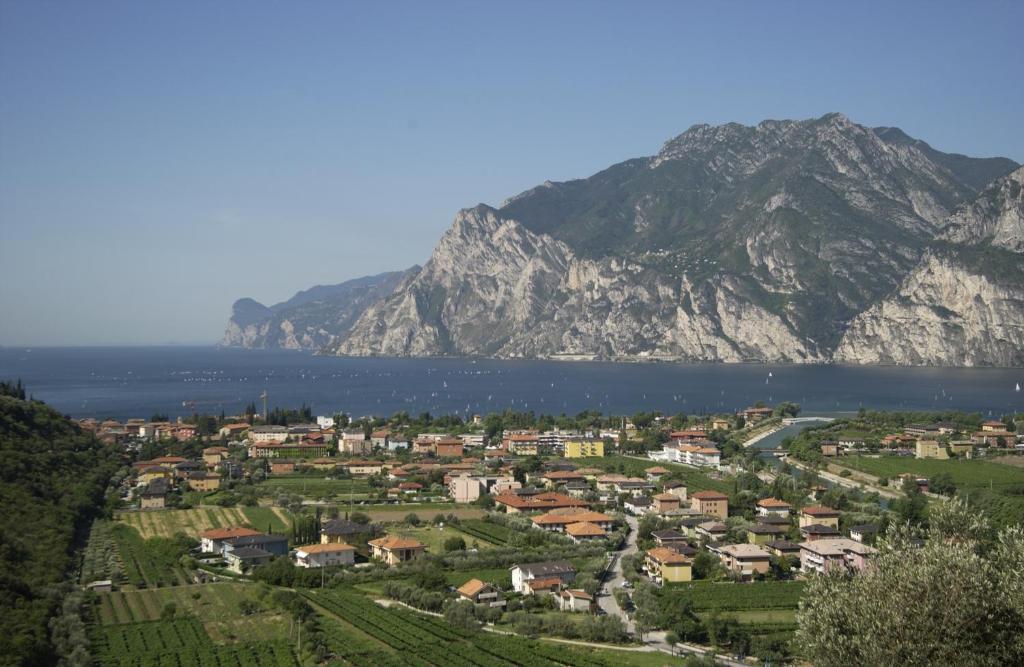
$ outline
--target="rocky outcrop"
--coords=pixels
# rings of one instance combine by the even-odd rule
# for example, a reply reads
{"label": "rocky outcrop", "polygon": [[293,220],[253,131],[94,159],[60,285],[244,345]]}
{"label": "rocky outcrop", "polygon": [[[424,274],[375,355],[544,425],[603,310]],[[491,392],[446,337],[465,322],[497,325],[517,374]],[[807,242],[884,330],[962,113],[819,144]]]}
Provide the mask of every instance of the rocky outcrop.
{"label": "rocky outcrop", "polygon": [[870,308],[855,319],[844,336],[835,354],[836,361],[847,363],[952,366],[1024,366],[1024,286],[1015,280],[1003,281],[984,275],[952,257],[930,252],[891,296]]}
{"label": "rocky outcrop", "polygon": [[629,160],[583,180],[545,184],[507,200],[499,210],[482,205],[460,212],[422,270],[408,276],[393,294],[371,307],[325,352],[347,355],[475,355],[511,357],[817,362],[830,360],[851,321],[903,286],[926,250],[949,228],[949,212],[977,195],[982,179],[1012,171],[1016,163],[1001,158],[979,159],[941,153],[893,128],[865,128],[836,113],[806,121],[766,121],[756,126],[696,126],[666,144],[656,156]]}
{"label": "rocky outcrop", "polygon": [[298,293],[287,301],[268,307],[250,298],[239,299],[233,306],[232,314],[221,342],[221,345],[250,348],[276,348],[318,351],[333,343],[348,330],[366,308],[392,292],[406,274],[418,267],[405,272],[392,272],[351,280],[337,285],[319,286]]}
{"label": "rocky outcrop", "polygon": [[993,246],[1024,254],[1024,166],[1003,178],[997,180],[973,203],[958,210],[947,222],[942,237],[956,243],[973,244],[988,242]]}

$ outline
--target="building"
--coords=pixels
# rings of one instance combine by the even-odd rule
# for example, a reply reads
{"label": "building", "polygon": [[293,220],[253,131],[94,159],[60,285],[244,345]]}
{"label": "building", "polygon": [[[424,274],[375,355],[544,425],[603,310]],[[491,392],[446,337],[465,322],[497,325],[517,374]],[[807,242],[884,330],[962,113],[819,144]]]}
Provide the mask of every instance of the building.
{"label": "building", "polygon": [[580,508],[566,508],[552,511],[532,518],[534,526],[551,532],[565,532],[565,528],[570,524],[584,522],[593,524],[605,530],[612,528],[613,519],[609,515]]}
{"label": "building", "polygon": [[711,429],[714,430],[726,431],[731,429],[731,422],[726,419],[720,418],[716,418],[711,421]]}
{"label": "building", "polygon": [[650,578],[657,584],[684,582],[692,581],[692,560],[667,547],[657,547],[647,551],[645,555],[644,568]]}
{"label": "building", "polygon": [[608,536],[606,530],[596,524],[588,522],[578,522],[569,524],[564,527],[564,533],[570,537],[576,543],[605,539]]}
{"label": "building", "polygon": [[840,454],[839,443],[832,441],[824,441],[820,443],[820,450],[823,457],[838,457]]}
{"label": "building", "polygon": [[239,537],[259,535],[259,531],[254,530],[246,527],[229,527],[207,530],[199,534],[201,551],[204,553],[221,553],[227,541]]}
{"label": "building", "polygon": [[464,450],[464,444],[460,438],[445,437],[435,441],[434,446],[434,454],[439,458],[458,458],[463,456]]}
{"label": "building", "polygon": [[839,537],[840,533],[837,528],[830,525],[820,524],[810,524],[799,527],[800,533],[803,538],[808,541],[814,541]]}
{"label": "building", "polygon": [[773,540],[764,545],[767,550],[772,554],[779,557],[790,557],[799,559],[801,549],[799,544],[785,540]]}
{"label": "building", "polygon": [[772,416],[773,412],[772,408],[768,407],[748,407],[743,412],[743,416],[748,423],[755,423]]}
{"label": "building", "polygon": [[725,520],[728,516],[728,496],[722,493],[714,491],[700,491],[691,495],[691,509],[703,515],[716,517]]}
{"label": "building", "polygon": [[202,453],[203,463],[209,468],[213,468],[228,457],[229,450],[225,447],[216,446],[203,449]]}
{"label": "building", "polygon": [[1001,432],[1006,431],[1007,426],[1003,422],[995,420],[990,420],[982,423],[981,428],[982,432]]}
{"label": "building", "polygon": [[758,573],[765,574],[770,568],[771,554],[759,545],[751,544],[735,544],[722,547],[719,550],[721,560],[727,568],[744,578],[748,578]]}
{"label": "building", "polygon": [[273,475],[282,475],[294,473],[295,469],[295,462],[290,459],[272,459],[269,463],[269,473]]}
{"label": "building", "polygon": [[687,491],[687,487],[682,484],[682,483],[674,481],[668,481],[663,484],[663,488],[664,492],[673,494],[679,497],[681,501],[688,502]]}
{"label": "building", "polygon": [[451,479],[448,484],[448,490],[449,494],[456,503],[470,503],[476,501],[480,496],[483,489],[480,479],[466,475],[460,475]]}
{"label": "building", "polygon": [[867,565],[872,555],[877,552],[874,548],[854,540],[838,537],[801,543],[800,548],[801,569],[805,572],[824,572],[837,569],[863,570]]}
{"label": "building", "polygon": [[374,449],[385,450],[389,449],[390,431],[387,429],[380,429],[372,432],[370,437],[371,445]]}
{"label": "building", "polygon": [[715,521],[705,521],[696,525],[695,530],[696,535],[707,538],[713,541],[717,541],[725,537],[728,532],[728,527],[723,523]]}
{"label": "building", "polygon": [[468,600],[476,604],[486,604],[489,606],[505,606],[505,603],[499,590],[494,586],[479,579],[471,579],[455,590],[461,599]]}
{"label": "building", "polygon": [[334,428],[335,424],[335,419],[330,416],[316,416],[316,424],[323,430]]}
{"label": "building", "polygon": [[555,580],[559,586],[571,583],[575,578],[576,571],[573,565],[566,561],[552,561],[548,562],[515,565],[510,569],[513,588],[517,593],[532,593],[530,582],[538,580]]}
{"label": "building", "polygon": [[338,453],[361,456],[365,456],[372,453],[372,441],[366,437],[362,430],[347,430],[342,432],[338,442]]}
{"label": "building", "polygon": [[139,493],[140,503],[140,509],[145,510],[151,510],[164,509],[166,506],[166,498],[169,492],[169,484],[167,480],[163,478],[157,478],[151,482]]}
{"label": "building", "polygon": [[920,459],[938,459],[942,460],[950,458],[944,444],[934,440],[917,440],[915,447],[915,458]]}
{"label": "building", "polygon": [[559,607],[561,611],[580,612],[589,613],[594,605],[593,597],[584,591],[577,589],[566,589],[559,592]]}
{"label": "building", "polygon": [[384,562],[389,565],[394,565],[411,560],[425,553],[426,549],[425,545],[415,539],[389,536],[367,542],[371,548],[371,557]]}
{"label": "building", "polygon": [[199,471],[190,474],[188,478],[188,485],[191,490],[199,492],[208,492],[220,489],[221,477],[217,472],[207,472]]}
{"label": "building", "polygon": [[752,544],[765,545],[772,541],[780,539],[785,536],[788,531],[788,526],[765,524],[757,524],[747,529],[748,538],[748,542]]}
{"label": "building", "polygon": [[231,551],[242,548],[251,547],[255,547],[263,550],[269,553],[273,556],[288,556],[288,546],[287,537],[283,535],[258,533],[254,535],[245,535],[231,538],[223,541],[223,552],[225,556]]}
{"label": "building", "polygon": [[605,455],[604,446],[604,441],[596,439],[572,439],[565,442],[565,450],[564,457],[569,458],[594,457],[602,457]]}
{"label": "building", "polygon": [[670,493],[661,493],[653,496],[654,510],[655,514],[664,515],[678,513],[681,508],[681,500],[677,495]]}
{"label": "building", "polygon": [[658,547],[674,547],[678,545],[683,545],[687,544],[687,536],[678,531],[669,529],[667,530],[653,531],[651,535]]}
{"label": "building", "polygon": [[500,494],[494,497],[496,505],[504,506],[507,513],[521,513],[537,511],[550,511],[556,509],[573,507],[582,508],[590,507],[588,502],[573,498],[567,495],[553,492],[537,493],[530,495],[523,493],[527,489],[519,489],[514,491]]}
{"label": "building", "polygon": [[239,423],[226,424],[219,429],[218,434],[222,439],[233,439],[238,438],[251,428],[247,422],[237,422]]}
{"label": "building", "polygon": [[537,434],[510,434],[505,440],[507,452],[516,456],[537,456],[540,452],[540,442]]}
{"label": "building", "polygon": [[283,442],[287,439],[288,431],[287,427],[283,426],[272,425],[266,426],[251,427],[249,430],[249,437],[253,442],[258,443]]}
{"label": "building", "polygon": [[158,479],[163,479],[169,484],[173,478],[174,474],[173,469],[160,465],[152,465],[140,471],[138,479],[140,483],[148,484]]}
{"label": "building", "polygon": [[756,506],[757,516],[762,517],[771,516],[788,517],[792,508],[790,504],[775,498],[766,498],[757,501]]}
{"label": "building", "polygon": [[672,471],[660,466],[655,466],[645,469],[645,472],[647,480],[654,482],[660,481],[664,476],[670,474]]}
{"label": "building", "polygon": [[362,537],[373,534],[375,530],[372,525],[358,523],[345,519],[340,518],[322,522],[320,534],[322,544],[337,543],[344,543],[351,544],[360,542]]}
{"label": "building", "polygon": [[654,502],[650,497],[642,496],[633,496],[624,500],[623,505],[626,511],[636,516],[640,516],[652,511],[654,506]]}
{"label": "building", "polygon": [[315,544],[297,547],[295,553],[295,564],[300,567],[311,568],[316,568],[354,564],[355,547],[344,543],[335,542]]}
{"label": "building", "polygon": [[838,510],[822,506],[810,506],[802,509],[799,519],[799,526],[802,528],[809,525],[815,524],[829,526],[838,530],[840,513]]}
{"label": "building", "polygon": [[275,555],[258,547],[240,547],[224,554],[228,569],[237,573],[242,573],[250,570],[255,567],[268,563]]}
{"label": "building", "polygon": [[867,543],[874,539],[879,529],[873,524],[862,524],[860,525],[849,526],[849,530],[850,538],[861,543]]}

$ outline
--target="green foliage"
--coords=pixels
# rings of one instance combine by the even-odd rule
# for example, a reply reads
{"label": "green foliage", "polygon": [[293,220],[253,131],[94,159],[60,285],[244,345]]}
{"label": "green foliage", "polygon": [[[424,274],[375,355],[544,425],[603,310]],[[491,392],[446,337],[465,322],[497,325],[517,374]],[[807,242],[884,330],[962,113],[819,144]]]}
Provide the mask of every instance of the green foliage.
{"label": "green foliage", "polygon": [[892,528],[882,540],[871,567],[853,576],[836,573],[811,577],[798,618],[797,643],[807,660],[816,665],[893,664],[913,666],[966,664],[992,666],[1024,663],[1024,582],[1019,574],[1024,566],[1024,531],[1018,527],[1005,528],[994,541],[986,521],[959,501],[940,503],[932,510],[932,536],[922,548],[910,541],[915,534],[903,528]]}
{"label": "green foliage", "polygon": [[59,604],[59,591],[53,586],[65,578],[70,565],[73,546],[86,538],[85,531],[105,506],[104,493],[108,481],[121,464],[117,449],[105,445],[41,402],[23,400],[24,388],[4,382],[0,397],[0,506],[4,511],[0,513],[0,625],[4,630],[0,638],[0,656],[15,663],[42,664],[53,661],[47,635],[47,621]]}

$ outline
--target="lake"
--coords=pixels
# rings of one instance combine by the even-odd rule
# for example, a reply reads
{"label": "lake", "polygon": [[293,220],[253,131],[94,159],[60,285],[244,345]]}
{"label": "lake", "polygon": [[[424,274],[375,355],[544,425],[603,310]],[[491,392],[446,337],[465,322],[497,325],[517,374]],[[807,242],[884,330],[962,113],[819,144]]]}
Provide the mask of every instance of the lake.
{"label": "lake", "polygon": [[225,349],[213,347],[97,347],[93,348],[0,348],[0,379],[21,379],[33,395],[74,417],[146,418],[155,413],[183,415],[196,411],[237,413],[267,390],[270,406],[297,407],[305,402],[318,414],[389,415],[397,411],[470,414],[512,409],[551,413],[575,413],[589,408],[616,415],[655,410],[668,414],[735,411],[761,400],[770,403],[788,400],[802,404],[805,414],[839,414],[864,408],[917,410],[960,409],[994,415],[1024,410],[1024,392],[1015,392],[1016,383],[1024,384],[1024,369],[955,369],[804,365],[630,363],[503,360],[360,358],[320,357],[294,351]]}

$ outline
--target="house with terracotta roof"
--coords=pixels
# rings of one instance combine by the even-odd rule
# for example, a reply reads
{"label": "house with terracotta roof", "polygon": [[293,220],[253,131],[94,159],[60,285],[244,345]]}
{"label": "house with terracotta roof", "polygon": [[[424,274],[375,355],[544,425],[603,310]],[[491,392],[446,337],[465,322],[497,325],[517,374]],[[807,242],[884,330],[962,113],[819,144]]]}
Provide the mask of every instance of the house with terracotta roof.
{"label": "house with terracotta roof", "polygon": [[551,561],[538,563],[518,564],[510,568],[513,588],[518,593],[531,594],[540,590],[545,590],[550,592],[552,588],[557,591],[561,586],[570,584],[575,578],[576,572],[574,565],[566,561]]}
{"label": "house with terracotta roof", "polygon": [[743,416],[748,423],[755,423],[772,416],[773,413],[773,409],[769,407],[748,407],[743,412]]}
{"label": "house with terracotta roof", "polygon": [[660,493],[653,496],[654,509],[654,513],[661,515],[666,515],[672,513],[676,513],[680,510],[681,500],[677,495],[670,493]]}
{"label": "house with terracotta roof", "polygon": [[554,488],[561,484],[565,484],[569,482],[586,482],[586,476],[576,471],[557,470],[546,473],[542,476],[548,488]]}
{"label": "house with terracotta roof", "polygon": [[297,547],[295,551],[295,564],[300,567],[309,568],[318,568],[331,566],[350,565],[354,564],[355,547],[345,543],[336,542],[332,543],[326,543],[313,544]]}
{"label": "house with terracotta roof", "polygon": [[672,471],[660,466],[655,466],[646,469],[644,471],[648,480],[654,482],[659,481],[666,475],[670,474]]}
{"label": "house with terracotta roof", "polygon": [[228,540],[239,537],[259,535],[261,532],[245,527],[239,527],[234,527],[220,528],[204,531],[199,534],[201,551],[204,553],[222,553],[224,543]]}
{"label": "house with terracotta roof", "polygon": [[764,545],[774,540],[781,539],[787,534],[788,530],[787,526],[767,524],[756,524],[747,529],[748,542],[751,544]]}
{"label": "house with terracotta roof", "polygon": [[505,602],[502,598],[500,591],[494,586],[476,578],[469,580],[457,589],[456,591],[460,598],[466,600],[479,604],[487,604],[490,606],[505,606]]}
{"label": "house with terracotta roof", "polygon": [[577,543],[604,539],[608,536],[606,530],[594,523],[582,521],[565,525],[564,533]]}
{"label": "house with terracotta roof", "polygon": [[799,518],[799,525],[801,528],[813,524],[826,525],[838,530],[840,513],[838,510],[823,506],[811,506],[802,508]]}
{"label": "house with terracotta roof", "polygon": [[762,517],[767,516],[773,516],[788,517],[792,507],[789,503],[776,498],[771,497],[762,499],[757,501],[756,506],[757,515]]}
{"label": "house with terracotta roof", "polygon": [[561,611],[590,613],[594,605],[594,598],[585,591],[578,589],[564,589],[559,594],[559,607]]}
{"label": "house with terracotta roof", "polygon": [[203,449],[202,456],[204,465],[209,468],[213,468],[222,461],[228,457],[229,451],[226,447],[215,446]]}
{"label": "house with terracotta roof", "polygon": [[394,565],[411,560],[425,553],[427,547],[417,540],[398,536],[386,536],[367,542],[371,549],[371,557],[384,562],[389,565]]}
{"label": "house with terracotta roof", "polygon": [[711,421],[711,429],[713,430],[726,431],[731,429],[731,423],[729,420],[722,418],[716,418]]}
{"label": "house with terracotta roof", "polygon": [[722,493],[715,491],[706,490],[691,494],[691,508],[695,511],[703,515],[716,517],[725,520],[728,516],[728,496]]}
{"label": "house with terracotta roof", "polygon": [[189,475],[188,480],[188,485],[191,490],[199,492],[208,492],[220,489],[221,478],[220,474],[213,472],[198,471]]}
{"label": "house with terracotta roof", "polygon": [[552,532],[565,532],[565,528],[570,524],[583,522],[593,524],[604,530],[610,529],[614,519],[608,515],[582,508],[562,508],[532,518],[533,526]]}
{"label": "house with terracotta roof", "polygon": [[455,458],[463,456],[464,450],[464,443],[460,438],[448,437],[435,440],[434,447],[434,455],[440,458]]}
{"label": "house with terracotta roof", "polygon": [[657,547],[649,550],[645,553],[644,570],[653,581],[660,585],[666,583],[686,582],[692,580],[692,560],[684,556],[673,549],[666,547]]}
{"label": "house with terracotta roof", "polygon": [[496,505],[505,508],[506,513],[521,513],[539,511],[549,511],[555,509],[575,507],[584,508],[589,507],[589,503],[580,499],[573,498],[564,494],[548,492],[525,496],[515,493],[503,493],[494,497]]}
{"label": "house with terracotta roof", "polygon": [[723,564],[742,578],[749,578],[758,573],[765,574],[770,568],[771,554],[759,545],[751,544],[733,544],[721,547],[718,551]]}
{"label": "house with terracotta roof", "polygon": [[841,535],[838,529],[830,525],[814,523],[801,526],[799,530],[802,538],[807,541],[813,541],[838,537]]}

